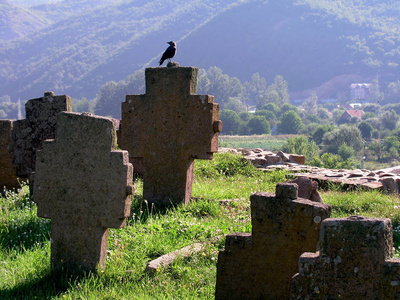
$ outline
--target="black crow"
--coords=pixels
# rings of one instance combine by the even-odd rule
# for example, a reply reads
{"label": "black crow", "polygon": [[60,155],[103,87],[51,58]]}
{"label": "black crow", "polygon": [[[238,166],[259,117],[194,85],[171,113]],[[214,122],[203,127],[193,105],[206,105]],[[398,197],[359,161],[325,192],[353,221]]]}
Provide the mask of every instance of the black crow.
{"label": "black crow", "polygon": [[171,63],[171,57],[172,59],[175,55],[177,50],[176,43],[173,41],[168,42],[168,43],[170,46],[166,49],[161,58],[159,62],[160,67],[167,58]]}

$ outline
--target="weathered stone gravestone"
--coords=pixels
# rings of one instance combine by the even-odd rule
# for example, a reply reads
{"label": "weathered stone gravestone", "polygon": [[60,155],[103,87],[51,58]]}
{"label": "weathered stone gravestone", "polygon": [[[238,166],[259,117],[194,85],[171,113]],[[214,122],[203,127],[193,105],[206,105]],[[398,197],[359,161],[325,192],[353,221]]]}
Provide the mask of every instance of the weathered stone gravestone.
{"label": "weathered stone gravestone", "polygon": [[194,159],[212,159],[214,153],[218,151],[218,134],[222,129],[222,123],[219,119],[219,105],[214,103],[214,97],[206,95],[195,95],[197,87],[198,68],[190,67],[178,67],[176,68],[147,68],[145,72],[146,80],[146,95],[127,95],[126,100],[122,105],[122,115],[119,146],[124,150],[128,150],[133,163],[140,162],[144,167],[143,182],[143,196],[149,203],[160,202],[188,202],[191,197]]}
{"label": "weathered stone gravestone", "polygon": [[390,219],[372,219],[355,216],[344,219],[330,219],[324,220],[321,227],[320,246],[320,251],[315,253],[304,253],[299,260],[299,273],[293,277],[292,286],[292,299],[400,299],[400,259],[391,259],[393,248],[393,235]]}
{"label": "weathered stone gravestone", "polygon": [[10,151],[13,156],[13,163],[17,176],[25,178],[29,178],[30,174],[35,170],[36,158],[36,151],[41,148],[42,144],[45,139],[53,139],[55,136],[55,128],[59,112],[65,111],[72,111],[71,98],[66,95],[57,96],[52,92],[46,92],[42,98],[32,99],[27,102],[25,106],[26,115],[26,119],[14,121],[12,132],[12,142],[10,147]]}
{"label": "weathered stone gravestone", "polygon": [[57,122],[56,139],[44,142],[42,150],[38,151],[36,169],[34,176],[34,201],[38,203],[38,216],[51,219],[51,267],[53,271],[62,271],[73,272],[93,270],[97,267],[104,268],[105,264],[108,233],[108,228],[119,228],[125,226],[125,219],[130,213],[131,195],[134,191],[131,185],[133,178],[133,168],[129,161],[128,151],[116,151],[116,131],[115,124],[109,118],[94,116],[89,114],[61,113]]}
{"label": "weathered stone gravestone", "polygon": [[12,157],[9,152],[9,148],[11,143],[11,132],[13,125],[13,121],[9,120],[0,120],[0,181],[0,192],[3,192],[4,188],[10,189],[14,189],[20,186],[18,178],[15,174],[15,170],[12,163]]}
{"label": "weathered stone gravestone", "polygon": [[291,279],[298,269],[298,260],[301,254],[310,249],[316,250],[319,236],[321,221],[330,216],[331,209],[329,205],[308,200],[297,197],[298,187],[296,183],[279,183],[276,188],[276,195],[262,192],[251,195],[252,234],[240,233],[231,234],[226,237],[225,250],[220,251],[217,268],[216,299],[288,299],[290,295],[290,285]]}

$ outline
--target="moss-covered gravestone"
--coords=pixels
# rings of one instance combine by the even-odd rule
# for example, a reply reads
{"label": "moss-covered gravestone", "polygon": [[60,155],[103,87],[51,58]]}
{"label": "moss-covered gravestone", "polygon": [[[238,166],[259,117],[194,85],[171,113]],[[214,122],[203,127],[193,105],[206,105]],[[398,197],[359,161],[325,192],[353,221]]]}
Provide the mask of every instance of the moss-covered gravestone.
{"label": "moss-covered gravestone", "polygon": [[198,68],[188,67],[175,67],[173,68],[147,68],[145,72],[146,76],[146,94],[140,95],[127,95],[126,100],[122,105],[122,115],[119,145],[122,149],[128,150],[132,163],[139,162],[143,167],[143,196],[149,203],[160,202],[188,202],[191,196],[193,175],[194,159],[212,159],[214,153],[218,151],[218,134],[222,129],[222,123],[219,119],[219,105],[214,102],[214,97],[207,95],[195,95],[197,87]]}
{"label": "moss-covered gravestone", "polygon": [[38,216],[51,219],[51,267],[53,271],[77,272],[94,270],[105,266],[108,232],[108,228],[119,228],[125,226],[125,219],[130,213],[131,196],[133,192],[132,181],[133,167],[129,162],[128,151],[116,151],[116,130],[114,122],[108,118],[95,116],[89,114],[61,113],[58,119],[55,140],[48,140],[43,145],[43,149],[38,151],[34,184],[34,200],[38,205]]}

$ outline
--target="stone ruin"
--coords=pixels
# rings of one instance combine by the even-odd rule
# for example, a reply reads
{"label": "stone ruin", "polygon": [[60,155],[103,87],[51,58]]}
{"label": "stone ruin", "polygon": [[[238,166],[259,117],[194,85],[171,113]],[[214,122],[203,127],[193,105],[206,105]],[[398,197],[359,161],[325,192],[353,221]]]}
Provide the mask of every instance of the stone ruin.
{"label": "stone ruin", "polygon": [[356,216],[343,219],[327,219],[322,222],[320,240],[320,250],[315,253],[303,253],[299,260],[299,271],[293,278],[291,289],[292,293],[292,299],[400,299],[400,259],[392,259],[393,245],[393,233],[390,219],[372,219]]}
{"label": "stone ruin", "polygon": [[190,67],[174,67],[172,68],[149,68],[145,69],[146,83],[146,94],[140,95],[126,95],[126,101],[122,103],[122,117],[120,125],[119,142],[121,149],[128,150],[131,162],[139,169],[143,169],[143,196],[149,203],[162,202],[189,202],[192,189],[194,159],[212,159],[214,153],[218,151],[218,134],[222,129],[222,123],[219,119],[219,105],[214,102],[214,97],[207,95],[195,95],[197,88],[198,68]]}
{"label": "stone ruin", "polygon": [[133,178],[133,168],[129,161],[128,151],[116,151],[116,132],[115,123],[108,118],[95,116],[89,114],[61,113],[57,122],[55,140],[48,140],[43,143],[43,148],[37,152],[36,170],[34,174],[34,200],[38,205],[38,217],[51,218],[51,271],[64,271],[69,273],[94,270],[105,266],[108,232],[108,228],[122,228],[125,224],[125,219],[130,213],[131,196],[133,192],[132,182]]}
{"label": "stone ruin", "polygon": [[298,173],[295,175],[306,177],[321,183],[328,182],[349,186],[349,187],[358,186],[366,189],[384,191],[391,194],[397,194],[399,193],[400,171],[397,166],[397,169],[381,170],[372,171],[364,169],[347,170],[343,169],[336,170],[320,168],[314,168],[305,173]]}
{"label": "stone ruin", "polygon": [[397,167],[373,171],[365,169],[345,170],[347,169],[333,169],[321,168],[313,166],[304,165],[306,157],[302,155],[288,154],[281,151],[276,153],[258,148],[254,149],[240,149],[220,148],[219,152],[230,152],[234,154],[242,155],[249,161],[258,168],[267,171],[279,169],[283,169],[293,173],[294,176],[305,177],[323,184],[328,183],[338,184],[349,188],[360,187],[369,190],[377,190],[392,194],[400,194],[400,168]]}
{"label": "stone ruin", "polygon": [[11,133],[13,125],[13,120],[0,120],[0,158],[1,156],[0,163],[0,191],[3,192],[5,188],[9,190],[15,189],[20,186],[19,178],[15,175],[15,170],[12,163],[12,157],[9,151],[9,147],[11,143]]}
{"label": "stone ruin", "polygon": [[225,250],[220,251],[218,258],[216,290],[216,299],[288,299],[290,295],[290,284],[292,276],[298,271],[298,260],[301,254],[307,251],[316,251],[321,222],[330,216],[331,206],[321,203],[312,201],[298,197],[298,186],[294,183],[281,183],[276,186],[276,195],[262,192],[253,194],[250,198],[251,204],[252,234],[242,233],[231,234],[226,237]]}
{"label": "stone ruin", "polygon": [[10,149],[13,159],[13,164],[16,171],[16,175],[20,177],[29,179],[30,174],[35,170],[36,158],[36,153],[42,146],[44,139],[54,139],[55,135],[55,127],[59,113],[63,111],[72,111],[71,98],[66,95],[57,96],[52,92],[45,92],[43,97],[29,100],[25,105],[26,119],[14,121],[13,123],[11,144]]}

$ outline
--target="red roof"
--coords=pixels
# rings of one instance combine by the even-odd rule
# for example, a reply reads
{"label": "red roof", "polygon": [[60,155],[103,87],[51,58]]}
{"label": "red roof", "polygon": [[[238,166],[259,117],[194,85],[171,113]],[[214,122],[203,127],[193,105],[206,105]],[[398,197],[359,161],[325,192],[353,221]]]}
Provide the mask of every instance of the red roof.
{"label": "red roof", "polygon": [[356,117],[360,119],[361,119],[364,114],[364,111],[362,110],[348,110],[342,114],[341,118],[351,119],[349,118],[353,117]]}
{"label": "red roof", "polygon": [[363,115],[364,115],[364,111],[362,110],[348,110],[347,113],[350,113],[348,114],[352,117],[358,117],[360,120]]}

